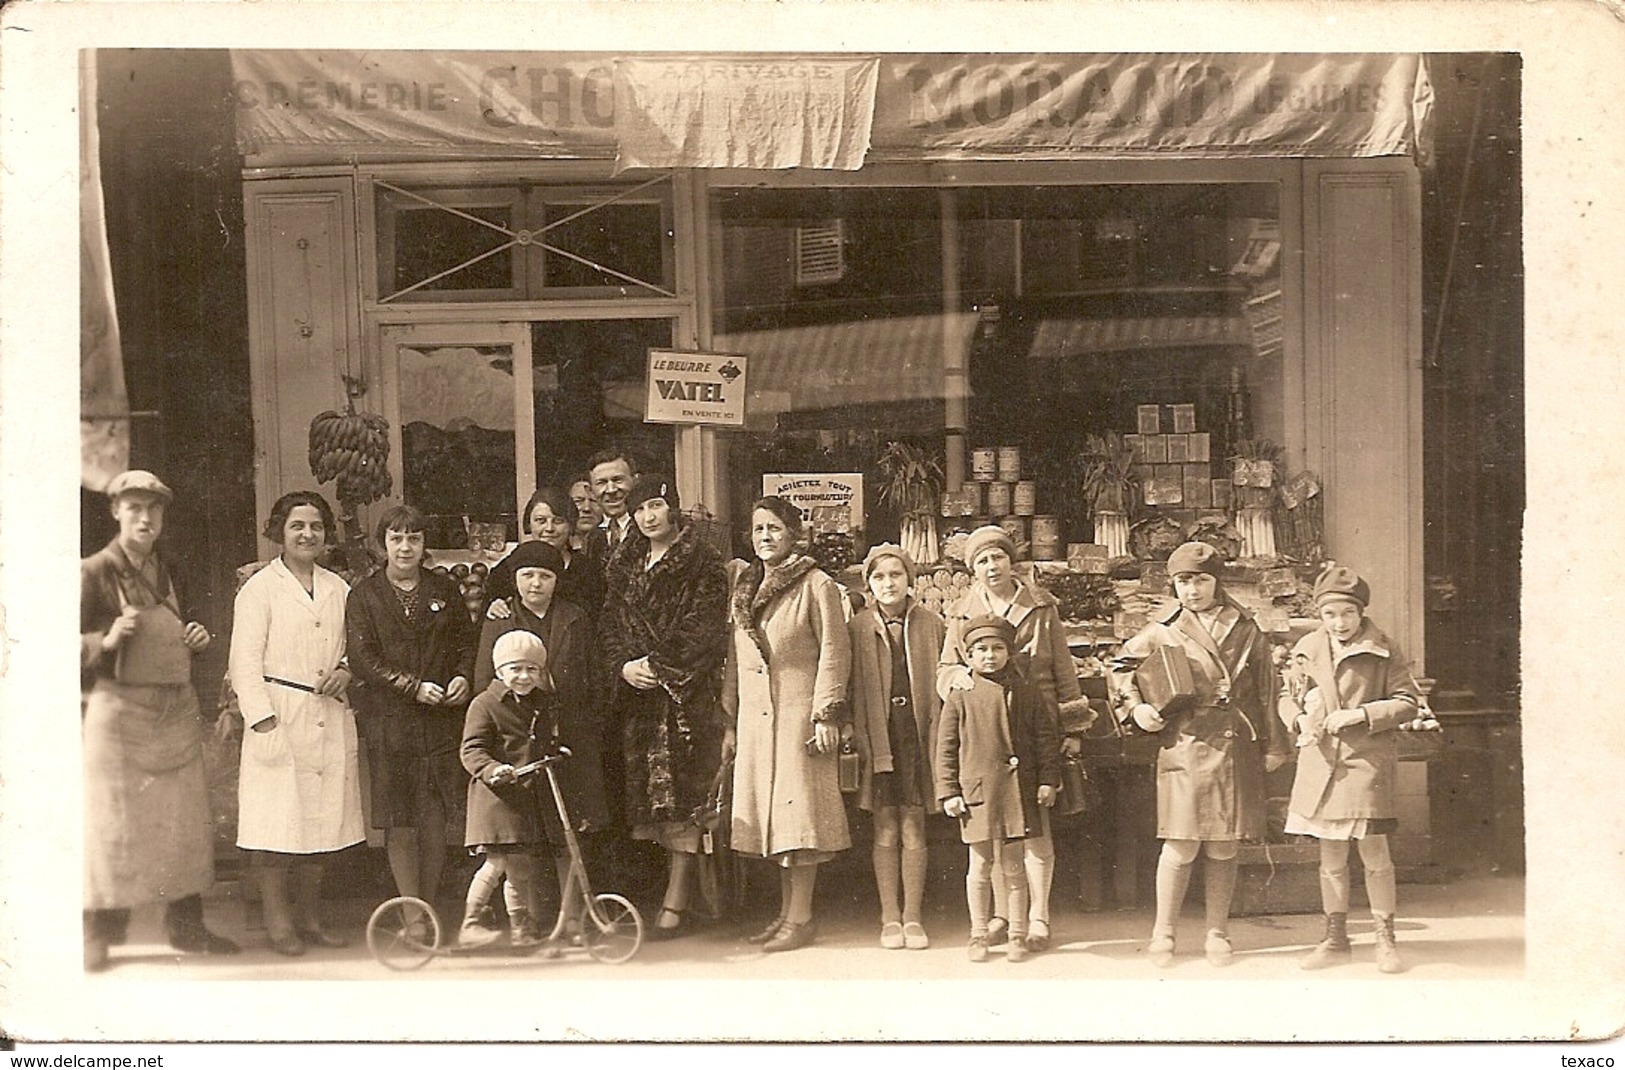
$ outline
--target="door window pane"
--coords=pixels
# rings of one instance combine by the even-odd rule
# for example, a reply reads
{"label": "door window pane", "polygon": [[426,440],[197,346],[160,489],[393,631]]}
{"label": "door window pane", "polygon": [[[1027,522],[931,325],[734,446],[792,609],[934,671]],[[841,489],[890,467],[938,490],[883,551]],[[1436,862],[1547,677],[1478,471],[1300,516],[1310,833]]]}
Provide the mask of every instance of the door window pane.
{"label": "door window pane", "polygon": [[536,471],[540,482],[564,488],[584,470],[587,459],[598,450],[617,445],[634,450],[643,465],[670,473],[674,463],[674,435],[672,426],[643,424],[643,405],[648,348],[670,348],[673,338],[672,321],[664,319],[539,322],[532,324],[532,355],[534,374]]}
{"label": "door window pane", "polygon": [[404,500],[429,515],[428,545],[435,548],[459,548],[467,546],[465,520],[514,522],[515,454],[513,355],[512,346],[402,345],[397,347]]}

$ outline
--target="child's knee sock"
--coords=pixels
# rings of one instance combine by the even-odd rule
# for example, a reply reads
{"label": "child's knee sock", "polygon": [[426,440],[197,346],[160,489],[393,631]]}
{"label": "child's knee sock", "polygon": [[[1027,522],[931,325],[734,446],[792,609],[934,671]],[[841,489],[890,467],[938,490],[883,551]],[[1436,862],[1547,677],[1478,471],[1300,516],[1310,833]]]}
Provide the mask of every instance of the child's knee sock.
{"label": "child's knee sock", "polygon": [[872,855],[882,923],[894,923],[900,921],[901,909],[901,865],[900,850],[897,844],[876,842],[873,847]]}
{"label": "child's knee sock", "polygon": [[1028,877],[1025,862],[1026,852],[1022,841],[1011,841],[1003,844],[1001,863],[1001,877],[1006,890],[1009,913],[1008,918],[1010,939],[1017,942],[1028,933],[1029,903]]}
{"label": "child's knee sock", "polygon": [[[1009,920],[1010,918],[1007,890],[1002,880],[991,880],[992,892],[992,915]],[[1001,841],[992,841],[992,851],[990,864],[993,869],[1002,869],[1003,845]]]}
{"label": "child's knee sock", "polygon": [[[1049,925],[1049,902],[1054,870],[1054,842],[1052,836],[1046,835],[1022,841],[1026,885],[1031,898],[1027,908],[1027,914],[1033,925],[1042,925],[1047,933]],[[1027,931],[1034,931],[1030,925]]]}
{"label": "child's knee sock", "polygon": [[1210,852],[1204,860],[1204,889],[1206,926],[1209,931],[1226,932],[1230,910],[1237,879],[1238,866],[1234,845],[1230,844],[1228,856],[1215,858]]}
{"label": "child's knee sock", "polygon": [[469,909],[476,909],[488,903],[497,885],[502,879],[502,869],[488,858],[476,872],[470,884],[465,901]]}
{"label": "child's knee sock", "polygon": [[986,936],[990,917],[989,900],[992,884],[991,873],[993,865],[992,846],[988,843],[969,844],[969,862],[966,878],[966,892],[972,937]]}
{"label": "child's knee sock", "polygon": [[1154,934],[1173,936],[1175,923],[1182,909],[1190,878],[1191,867],[1200,844],[1193,840],[1165,840],[1159,857],[1156,876],[1156,913],[1153,930]]}
{"label": "child's knee sock", "polygon": [[1347,914],[1349,909],[1348,840],[1321,839],[1320,844],[1319,878],[1324,912],[1328,914]]}
{"label": "child's knee sock", "polygon": [[928,851],[925,847],[905,847],[901,851],[902,917],[905,922],[920,922],[926,882]]}
{"label": "child's knee sock", "polygon": [[1396,913],[1397,901],[1396,878],[1386,835],[1372,835],[1358,841],[1362,863],[1364,867],[1366,888],[1372,914],[1390,916]]}

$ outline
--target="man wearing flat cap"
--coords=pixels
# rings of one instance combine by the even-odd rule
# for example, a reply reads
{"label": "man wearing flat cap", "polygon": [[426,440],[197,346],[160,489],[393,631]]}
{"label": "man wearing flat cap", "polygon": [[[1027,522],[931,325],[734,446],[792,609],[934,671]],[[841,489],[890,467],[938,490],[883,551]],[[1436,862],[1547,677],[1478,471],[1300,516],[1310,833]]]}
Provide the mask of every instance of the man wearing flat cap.
{"label": "man wearing flat cap", "polygon": [[124,941],[131,908],[153,901],[165,903],[165,931],[172,946],[181,951],[220,954],[237,952],[237,946],[204,927],[202,893],[213,884],[213,835],[202,754],[203,732],[198,701],[190,681],[191,657],[208,646],[212,636],[201,624],[186,619],[171,575],[156,546],[174,493],[151,472],[131,470],[114,477],[107,489],[119,533],[105,548],[81,562],[81,671],[85,694],[82,720],[85,802],[84,950],[86,970],[101,970],[109,964],[109,946]]}

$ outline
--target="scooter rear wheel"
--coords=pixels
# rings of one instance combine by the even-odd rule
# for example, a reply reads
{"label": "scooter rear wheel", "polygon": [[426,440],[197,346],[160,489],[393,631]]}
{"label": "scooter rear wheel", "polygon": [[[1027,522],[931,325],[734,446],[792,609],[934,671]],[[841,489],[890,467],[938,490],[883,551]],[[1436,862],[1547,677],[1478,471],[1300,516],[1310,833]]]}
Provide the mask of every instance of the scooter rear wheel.
{"label": "scooter rear wheel", "polygon": [[400,971],[419,969],[436,956],[442,934],[440,922],[432,906],[424,900],[415,897],[403,896],[387,900],[375,909],[368,922],[366,933],[367,946],[376,960],[385,967]]}
{"label": "scooter rear wheel", "polygon": [[591,910],[582,920],[582,930],[586,949],[593,959],[608,964],[620,964],[632,958],[640,948],[645,926],[636,907],[628,900],[620,895],[605,893],[594,897]]}

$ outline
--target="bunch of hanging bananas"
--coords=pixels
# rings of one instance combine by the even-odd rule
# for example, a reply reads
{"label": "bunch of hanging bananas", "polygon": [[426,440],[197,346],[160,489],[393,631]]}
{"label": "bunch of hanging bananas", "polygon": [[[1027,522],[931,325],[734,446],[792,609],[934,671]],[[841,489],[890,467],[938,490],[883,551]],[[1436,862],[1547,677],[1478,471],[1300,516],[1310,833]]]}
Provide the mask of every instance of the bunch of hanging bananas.
{"label": "bunch of hanging bananas", "polygon": [[319,482],[336,481],[336,495],[342,501],[366,505],[388,495],[393,487],[387,464],[390,450],[387,420],[375,413],[338,412],[329,410],[318,414],[311,422],[309,430],[309,462],[312,473]]}

